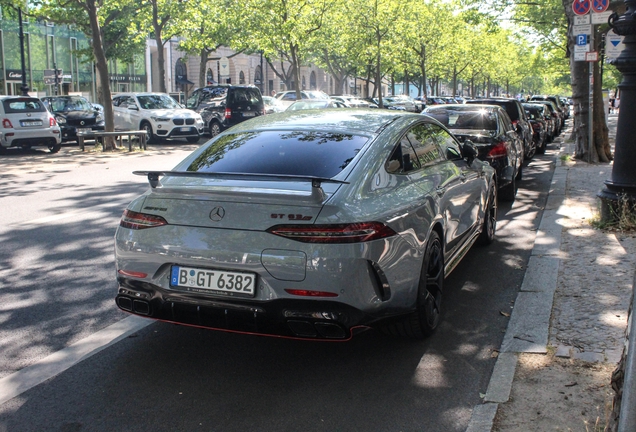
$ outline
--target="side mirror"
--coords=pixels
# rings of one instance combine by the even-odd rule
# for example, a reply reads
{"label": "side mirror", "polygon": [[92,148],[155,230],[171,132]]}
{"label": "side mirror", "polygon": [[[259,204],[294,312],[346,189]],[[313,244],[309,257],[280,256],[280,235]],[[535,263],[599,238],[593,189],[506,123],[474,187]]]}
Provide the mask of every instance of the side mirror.
{"label": "side mirror", "polygon": [[474,160],[477,156],[477,154],[478,154],[473,142],[467,139],[468,140],[465,140],[461,147],[462,155],[467,161],[470,166]]}
{"label": "side mirror", "polygon": [[129,105],[128,108],[130,110],[137,110],[138,112],[139,108],[135,105]]}

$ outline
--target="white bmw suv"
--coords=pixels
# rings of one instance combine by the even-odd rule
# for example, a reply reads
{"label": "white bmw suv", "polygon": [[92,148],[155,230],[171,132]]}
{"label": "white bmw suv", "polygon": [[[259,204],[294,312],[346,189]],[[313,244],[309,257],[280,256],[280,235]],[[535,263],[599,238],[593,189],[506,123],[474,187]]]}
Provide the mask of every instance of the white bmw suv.
{"label": "white bmw suv", "polygon": [[120,93],[113,97],[114,124],[117,131],[137,130],[146,130],[147,138],[149,143],[164,139],[173,139],[182,138],[191,143],[197,143],[203,131],[203,120],[199,114],[191,110],[183,108],[178,102],[166,93]]}
{"label": "white bmw suv", "polygon": [[0,96],[0,153],[11,147],[20,147],[26,149],[37,146],[46,146],[53,153],[59,152],[61,145],[61,134],[59,126],[54,118],[39,99],[27,96]]}

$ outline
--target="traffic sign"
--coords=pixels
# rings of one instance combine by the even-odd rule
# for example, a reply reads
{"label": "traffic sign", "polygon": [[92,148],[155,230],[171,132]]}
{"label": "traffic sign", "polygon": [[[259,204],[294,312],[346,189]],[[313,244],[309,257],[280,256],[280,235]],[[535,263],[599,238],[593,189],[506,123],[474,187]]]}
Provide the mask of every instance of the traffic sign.
{"label": "traffic sign", "polygon": [[603,12],[607,10],[609,5],[609,0],[593,0],[592,3],[592,8],[591,8],[593,11],[598,13]]}
{"label": "traffic sign", "polygon": [[575,26],[580,25],[590,24],[590,14],[585,15],[580,16],[578,15],[574,16],[574,21],[573,23]]}
{"label": "traffic sign", "polygon": [[607,24],[608,22],[608,18],[612,13],[611,9],[607,11],[603,12],[595,12],[588,15],[591,15],[591,23],[594,24]]}
{"label": "traffic sign", "polygon": [[623,41],[625,36],[618,35],[611,29],[607,34],[605,39],[606,43],[605,48],[605,58],[609,60],[617,58],[625,47]]}
{"label": "traffic sign", "polygon": [[578,35],[582,34],[591,35],[592,31],[592,27],[591,23],[586,25],[576,25],[572,27],[572,32],[574,35]]}
{"label": "traffic sign", "polygon": [[[594,51],[590,52],[588,52],[587,51],[585,60],[588,62],[597,62],[598,60],[598,52]],[[593,84],[593,81],[592,82]]]}
{"label": "traffic sign", "polygon": [[584,34],[579,34],[581,35],[576,35],[576,45],[579,46],[587,45],[588,41],[588,35]]}
{"label": "traffic sign", "polygon": [[591,0],[574,0],[572,4],[572,6],[573,12],[577,15],[585,15],[589,13],[591,9]]}

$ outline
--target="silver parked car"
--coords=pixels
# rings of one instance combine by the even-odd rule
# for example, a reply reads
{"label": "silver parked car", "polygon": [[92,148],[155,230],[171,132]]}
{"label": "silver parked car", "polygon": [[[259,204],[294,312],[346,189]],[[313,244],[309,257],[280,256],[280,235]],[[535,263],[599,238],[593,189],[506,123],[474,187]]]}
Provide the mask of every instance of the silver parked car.
{"label": "silver parked car", "polygon": [[393,334],[416,338],[432,334],[440,319],[444,280],[475,241],[490,244],[495,236],[497,202],[494,169],[475,158],[476,152],[470,143],[461,144],[440,123],[428,116],[385,110],[350,109],[287,112],[258,117],[234,126],[196,150],[171,170],[134,172],[148,177],[150,189],[127,206],[116,233],[115,247],[118,288],[116,303],[124,311],[164,321],[219,330],[307,339],[347,340],[357,331],[374,327]]}
{"label": "silver parked car", "polygon": [[25,149],[40,146],[47,147],[51,153],[57,153],[61,147],[61,130],[56,120],[39,99],[27,96],[0,96],[0,153],[11,147],[17,147]]}

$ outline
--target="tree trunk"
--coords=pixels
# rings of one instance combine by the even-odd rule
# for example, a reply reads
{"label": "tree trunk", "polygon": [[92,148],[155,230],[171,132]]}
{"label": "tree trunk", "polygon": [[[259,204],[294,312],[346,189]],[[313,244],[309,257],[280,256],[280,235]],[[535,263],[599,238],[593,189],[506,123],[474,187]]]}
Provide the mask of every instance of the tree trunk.
{"label": "tree trunk", "polygon": [[293,77],[294,75],[295,85],[296,97],[299,101],[301,98],[301,90],[300,71],[300,67],[297,50],[297,46],[294,44],[290,44],[290,51],[292,59],[292,66],[294,70]]}
{"label": "tree trunk", "polygon": [[[114,118],[111,93],[109,85],[109,81],[107,61],[104,50],[101,30],[97,14],[97,8],[95,0],[87,0],[86,5],[90,23],[92,35],[92,48],[95,59],[98,100],[104,108],[105,126],[105,131],[110,132],[114,131]],[[114,148],[114,137],[104,137],[103,146],[103,151],[112,151]]]}
{"label": "tree trunk", "polygon": [[[206,48],[202,48],[200,52],[199,76],[198,79],[199,83],[199,87],[205,87],[207,84],[206,76],[207,72],[208,51]],[[217,79],[218,81],[218,76]]]}
{"label": "tree trunk", "polygon": [[153,26],[157,48],[158,71],[159,75],[159,91],[163,93],[167,93],[165,79],[166,75],[165,68],[165,61],[163,49],[164,45],[162,39],[162,26],[159,22],[159,14],[158,10],[157,1],[153,1],[152,4],[153,22]]}

